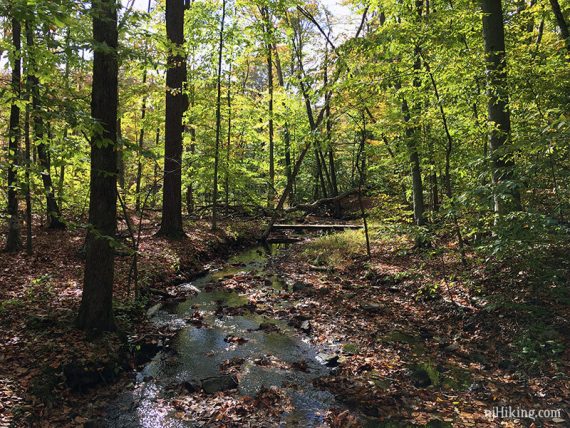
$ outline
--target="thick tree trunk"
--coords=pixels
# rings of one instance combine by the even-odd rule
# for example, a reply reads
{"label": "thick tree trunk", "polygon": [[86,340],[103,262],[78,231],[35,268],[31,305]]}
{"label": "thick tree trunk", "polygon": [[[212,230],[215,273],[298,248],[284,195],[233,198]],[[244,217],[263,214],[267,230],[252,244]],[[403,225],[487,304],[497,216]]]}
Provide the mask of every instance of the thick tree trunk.
{"label": "thick tree trunk", "polygon": [[117,136],[118,74],[117,47],[118,43],[117,20],[117,0],[94,0],[92,4],[94,45],[91,115],[102,127],[93,133],[91,144],[91,171],[89,217],[89,226],[86,243],[86,259],[82,300],[77,321],[79,328],[89,331],[107,331],[115,329],[112,304],[114,273],[114,249],[112,243],[116,231],[117,167],[116,141]]}
{"label": "thick tree trunk", "polygon": [[20,224],[18,209],[17,182],[17,172],[20,134],[20,109],[19,104],[21,93],[21,61],[20,57],[21,47],[21,27],[20,22],[14,18],[12,20],[12,39],[15,55],[12,64],[12,74],[11,79],[12,95],[13,99],[10,112],[9,127],[8,164],[8,187],[7,210],[9,218],[7,238],[5,248],[6,251],[18,251],[21,247]]}
{"label": "thick tree trunk", "polygon": [[187,107],[187,99],[184,93],[184,83],[186,79],[186,61],[180,51],[184,42],[184,3],[180,0],[166,0],[166,30],[168,39],[173,48],[169,55],[166,77],[166,86],[165,150],[162,219],[159,234],[170,238],[181,238],[184,234],[182,220],[181,162],[182,164],[183,114]]}
{"label": "thick tree trunk", "polygon": [[557,22],[557,24],[560,30],[560,36],[564,41],[567,49],[570,53],[570,33],[568,27],[568,25],[566,21],[558,0],[550,0],[551,6]]}
{"label": "thick tree trunk", "polygon": [[216,124],[215,147],[214,172],[213,189],[212,214],[212,219],[211,226],[213,230],[217,228],[217,221],[218,211],[217,207],[218,199],[218,186],[220,141],[221,137],[221,84],[222,64],[222,60],[224,36],[224,30],[226,6],[226,1],[223,0],[222,5],[222,13],[220,25],[218,53],[217,76],[217,87],[216,110]]}
{"label": "thick tree trunk", "polygon": [[519,190],[514,186],[510,185],[506,188],[507,182],[512,182],[514,163],[508,141],[511,129],[510,112],[508,106],[508,97],[507,76],[505,60],[505,48],[504,29],[502,5],[500,0],[480,0],[483,14],[483,34],[486,56],[488,107],[488,117],[490,124],[489,141],[491,164],[493,170],[492,175],[494,187],[494,211],[500,215],[515,210],[521,210],[521,203]]}

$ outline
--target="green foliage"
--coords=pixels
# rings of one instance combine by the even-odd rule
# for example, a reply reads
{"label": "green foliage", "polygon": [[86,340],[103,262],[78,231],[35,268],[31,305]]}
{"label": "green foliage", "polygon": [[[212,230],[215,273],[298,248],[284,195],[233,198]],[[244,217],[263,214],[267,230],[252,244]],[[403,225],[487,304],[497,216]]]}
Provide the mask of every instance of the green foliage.
{"label": "green foliage", "polygon": [[509,262],[512,270],[522,270],[530,273],[532,277],[536,279],[540,278],[544,280],[546,275],[555,274],[556,270],[551,268],[551,256],[567,247],[570,237],[568,228],[550,217],[539,214],[516,212],[498,219],[492,229],[494,234],[489,237],[479,246],[479,251],[489,259],[498,262]]}
{"label": "green foliage", "polygon": [[303,251],[304,255],[317,266],[329,266],[334,267],[351,259],[355,256],[365,254],[365,240],[363,232],[359,230],[348,230],[339,233],[335,233],[324,235],[307,243]]}
{"label": "green foliage", "polygon": [[26,289],[26,300],[40,304],[46,304],[52,301],[55,294],[55,292],[51,283],[51,275],[41,275],[40,277],[34,278]]}
{"label": "green foliage", "polygon": [[0,316],[6,316],[11,313],[25,308],[26,304],[24,300],[13,298],[15,299],[8,299],[0,302]]}
{"label": "green foliage", "polygon": [[566,349],[564,343],[562,336],[555,330],[551,327],[540,323],[535,323],[535,325],[515,338],[514,342],[515,350],[515,357],[525,366],[529,368],[538,368],[546,361],[559,358]]}

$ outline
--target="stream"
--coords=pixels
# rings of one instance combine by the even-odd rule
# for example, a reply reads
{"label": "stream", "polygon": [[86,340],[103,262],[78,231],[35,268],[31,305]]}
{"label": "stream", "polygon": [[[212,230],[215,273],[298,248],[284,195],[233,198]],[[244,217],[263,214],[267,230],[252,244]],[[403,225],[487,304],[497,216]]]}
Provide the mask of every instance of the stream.
{"label": "stream", "polygon": [[[313,386],[313,380],[328,373],[330,369],[318,355],[330,351],[311,344],[308,336],[287,325],[286,321],[260,315],[247,309],[248,298],[236,292],[222,289],[215,285],[221,280],[245,273],[266,279],[257,287],[265,292],[280,294],[288,289],[287,282],[272,270],[272,257],[282,249],[276,243],[267,248],[258,247],[240,252],[229,260],[222,268],[181,286],[196,291],[193,296],[180,303],[164,306],[154,314],[152,320],[163,328],[177,329],[176,335],[166,348],[159,352],[136,376],[135,385],[109,406],[105,422],[107,427],[180,427],[195,426],[192,422],[182,421],[164,409],[160,402],[168,398],[170,390],[185,384],[189,389],[217,390],[235,388],[231,376],[224,375],[220,367],[226,361],[242,361],[239,368],[237,389],[241,395],[256,396],[261,390],[276,386],[282,388],[291,401],[293,407],[281,414],[279,427],[308,427],[321,425],[326,410],[339,405],[331,393]],[[266,359],[277,360],[279,364],[259,364]],[[286,311],[288,303],[284,298],[280,305]]]}

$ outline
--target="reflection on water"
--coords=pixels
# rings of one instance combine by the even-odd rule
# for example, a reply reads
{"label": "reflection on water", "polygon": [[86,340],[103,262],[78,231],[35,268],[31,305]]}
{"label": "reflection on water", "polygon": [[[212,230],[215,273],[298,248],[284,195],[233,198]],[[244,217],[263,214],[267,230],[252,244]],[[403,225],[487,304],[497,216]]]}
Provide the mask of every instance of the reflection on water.
{"label": "reflection on water", "polygon": [[[161,410],[160,400],[165,390],[170,386],[187,382],[200,385],[200,380],[220,374],[220,366],[224,361],[239,358],[246,360],[239,371],[239,392],[244,395],[256,395],[262,388],[281,387],[288,393],[294,409],[282,415],[281,426],[302,427],[318,426],[326,409],[335,405],[334,398],[329,392],[317,389],[312,384],[313,379],[326,374],[328,369],[317,360],[316,355],[321,351],[302,340],[298,333],[281,320],[273,319],[245,311],[242,315],[225,315],[217,310],[221,307],[238,308],[248,303],[248,298],[236,292],[217,289],[211,285],[242,272],[254,273],[258,277],[266,278],[262,286],[277,293],[286,288],[284,280],[269,270],[271,252],[279,251],[278,246],[267,248],[259,247],[242,252],[230,259],[224,268],[209,274],[192,282],[201,292],[183,302],[158,312],[155,318],[157,323],[183,327],[177,332],[170,352],[161,352],[138,374],[135,389],[126,393],[110,406],[106,422],[109,427],[173,427],[192,426],[191,422],[182,422]],[[198,327],[185,322],[197,311],[202,317],[203,325]],[[243,338],[239,345],[227,340],[230,335]],[[294,363],[303,363],[307,370],[302,371],[291,368]],[[262,324],[275,323],[275,328],[260,330]],[[259,364],[269,357],[278,364]]]}

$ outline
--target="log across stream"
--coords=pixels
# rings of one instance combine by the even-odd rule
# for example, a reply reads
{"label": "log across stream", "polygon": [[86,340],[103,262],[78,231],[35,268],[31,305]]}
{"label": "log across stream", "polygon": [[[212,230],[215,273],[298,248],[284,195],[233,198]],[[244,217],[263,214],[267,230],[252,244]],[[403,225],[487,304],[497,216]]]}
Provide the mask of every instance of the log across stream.
{"label": "log across stream", "polygon": [[[340,407],[331,393],[313,386],[313,380],[328,373],[330,369],[320,356],[329,351],[311,344],[307,336],[287,325],[286,321],[265,317],[247,309],[247,298],[239,293],[214,286],[218,281],[246,272],[267,278],[262,285],[274,294],[286,291],[288,284],[271,270],[271,251],[280,251],[277,247],[259,247],[244,251],[231,258],[223,268],[183,286],[198,290],[195,295],[183,302],[162,308],[154,314],[153,321],[178,331],[169,348],[162,351],[138,374],[135,387],[121,396],[108,409],[106,425],[110,427],[173,427],[194,426],[193,422],[181,421],[171,412],[165,410],[161,403],[169,391],[184,385],[186,389],[213,392],[236,387],[242,395],[254,396],[264,389],[276,386],[284,389],[293,406],[282,414],[280,426],[299,426],[308,427],[321,425],[326,409]],[[229,376],[220,370],[224,362],[244,359],[236,377]],[[279,367],[255,364],[261,359],[269,357],[284,362]],[[283,299],[283,311],[287,309],[287,301]],[[292,368],[301,363],[304,370]],[[230,337],[241,338],[233,344]],[[196,324],[197,316],[201,321]]]}

